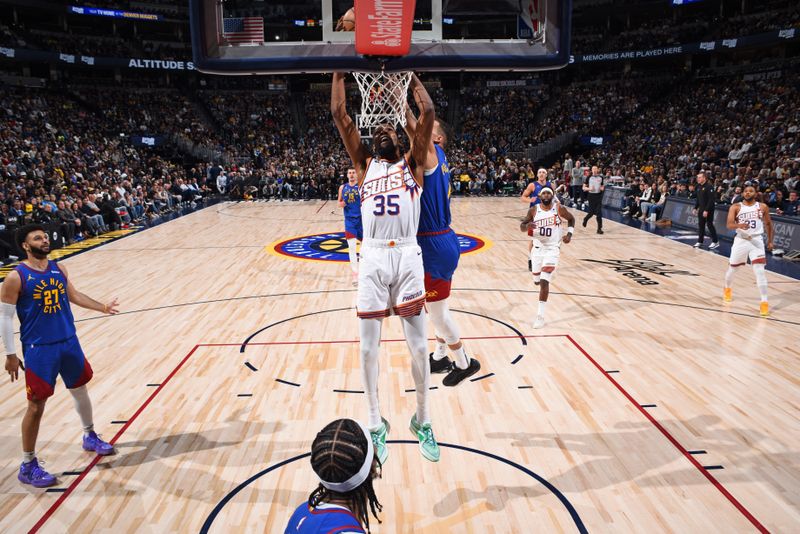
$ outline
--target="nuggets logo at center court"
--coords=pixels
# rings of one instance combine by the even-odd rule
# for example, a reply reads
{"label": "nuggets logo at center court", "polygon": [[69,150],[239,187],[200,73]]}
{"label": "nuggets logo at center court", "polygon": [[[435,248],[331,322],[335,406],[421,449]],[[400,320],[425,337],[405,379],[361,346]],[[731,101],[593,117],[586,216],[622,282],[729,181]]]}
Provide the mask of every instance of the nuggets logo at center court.
{"label": "nuggets logo at center court", "polygon": [[[348,245],[343,232],[332,232],[320,234],[296,237],[280,241],[267,246],[267,251],[272,254],[287,258],[314,261],[349,262]],[[461,255],[468,254],[489,248],[492,243],[485,239],[467,234],[457,234]]]}

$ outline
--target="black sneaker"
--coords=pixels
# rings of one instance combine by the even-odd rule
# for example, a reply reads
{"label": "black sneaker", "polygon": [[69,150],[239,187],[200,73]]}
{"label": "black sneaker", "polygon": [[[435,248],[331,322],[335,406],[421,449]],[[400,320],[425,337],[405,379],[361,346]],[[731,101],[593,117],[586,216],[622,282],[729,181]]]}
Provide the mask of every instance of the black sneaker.
{"label": "black sneaker", "polygon": [[532,261],[530,258],[528,261],[528,268],[529,272],[532,272]]}
{"label": "black sneaker", "polygon": [[452,369],[443,380],[443,385],[450,387],[456,386],[457,385],[464,380],[477,373],[481,368],[480,364],[476,359],[471,358],[468,368],[463,370],[454,365],[453,365]]}
{"label": "black sneaker", "polygon": [[604,234],[603,230],[602,229],[598,229],[597,232],[597,234]]}
{"label": "black sneaker", "polygon": [[582,221],[582,225],[584,228],[586,227],[588,223],[588,219],[584,218]]}
{"label": "black sneaker", "polygon": [[453,362],[446,356],[439,360],[433,359],[433,353],[430,353],[429,357],[430,363],[430,372],[433,374],[448,373],[453,366]]}

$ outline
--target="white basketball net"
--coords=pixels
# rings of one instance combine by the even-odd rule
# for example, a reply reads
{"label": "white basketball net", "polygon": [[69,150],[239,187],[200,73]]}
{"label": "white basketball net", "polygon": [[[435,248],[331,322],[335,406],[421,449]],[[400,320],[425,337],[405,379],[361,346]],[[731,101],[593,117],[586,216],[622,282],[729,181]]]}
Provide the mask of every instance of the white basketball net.
{"label": "white basketball net", "polygon": [[382,71],[378,72],[354,72],[362,97],[361,112],[358,118],[358,128],[371,130],[381,124],[390,124],[395,127],[399,124],[404,127],[406,123],[405,113],[408,90],[412,72],[398,72],[388,73]]}

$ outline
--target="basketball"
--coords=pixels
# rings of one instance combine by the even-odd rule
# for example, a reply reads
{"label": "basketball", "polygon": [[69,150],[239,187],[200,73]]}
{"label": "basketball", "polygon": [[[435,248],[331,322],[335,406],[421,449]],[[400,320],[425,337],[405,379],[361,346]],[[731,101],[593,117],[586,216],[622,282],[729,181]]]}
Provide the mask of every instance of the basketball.
{"label": "basketball", "polygon": [[354,8],[349,8],[345,13],[339,20],[337,24],[336,31],[343,31],[350,32],[355,30],[355,17]]}

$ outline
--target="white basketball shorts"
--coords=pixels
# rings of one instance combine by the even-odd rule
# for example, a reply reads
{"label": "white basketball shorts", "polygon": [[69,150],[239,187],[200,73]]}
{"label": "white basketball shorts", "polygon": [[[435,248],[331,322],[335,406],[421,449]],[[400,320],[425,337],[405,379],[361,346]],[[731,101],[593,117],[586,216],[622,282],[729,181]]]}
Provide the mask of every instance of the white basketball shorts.
{"label": "white basketball shorts", "polygon": [[532,272],[535,277],[540,277],[548,282],[552,279],[554,271],[558,265],[560,254],[560,245],[555,245],[545,246],[534,242],[534,246],[531,250],[530,256],[532,263]]}
{"label": "white basketball shorts", "polygon": [[762,236],[757,236],[750,239],[746,239],[738,235],[734,238],[729,263],[733,266],[744,265],[749,257],[751,263],[760,258],[765,258],[765,246]]}
{"label": "white basketball shorts", "polygon": [[419,314],[425,303],[424,271],[421,248],[417,244],[416,237],[391,240],[379,240],[367,238],[362,243],[358,277],[357,311],[358,317],[363,319],[388,317],[393,313],[402,317],[411,317]]}

